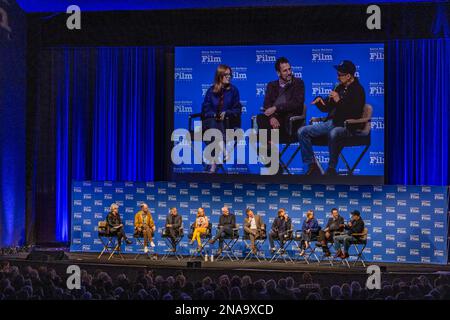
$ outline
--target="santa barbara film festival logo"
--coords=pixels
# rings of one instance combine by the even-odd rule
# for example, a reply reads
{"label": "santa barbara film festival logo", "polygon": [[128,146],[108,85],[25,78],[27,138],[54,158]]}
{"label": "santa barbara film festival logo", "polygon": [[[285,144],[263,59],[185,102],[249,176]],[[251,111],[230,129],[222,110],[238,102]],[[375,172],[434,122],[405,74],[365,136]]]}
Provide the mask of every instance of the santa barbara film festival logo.
{"label": "santa barbara film festival logo", "polygon": [[[192,137],[190,131],[182,128],[175,129],[171,135],[171,139],[174,143],[171,153],[171,160],[174,165],[209,164],[235,164],[235,153],[237,156],[237,164],[256,164],[260,163],[268,168],[260,168],[260,175],[274,175],[278,172],[279,166],[279,153],[277,149],[279,141],[279,133],[278,129],[271,129],[271,143],[268,144],[268,137],[267,129],[249,129],[244,132],[242,129],[227,129],[224,137],[221,131],[217,129],[211,129],[203,130],[201,121],[195,121],[193,135]],[[250,143],[245,143],[247,138]],[[248,152],[248,163],[246,156]],[[269,144],[270,152],[268,148]]]}

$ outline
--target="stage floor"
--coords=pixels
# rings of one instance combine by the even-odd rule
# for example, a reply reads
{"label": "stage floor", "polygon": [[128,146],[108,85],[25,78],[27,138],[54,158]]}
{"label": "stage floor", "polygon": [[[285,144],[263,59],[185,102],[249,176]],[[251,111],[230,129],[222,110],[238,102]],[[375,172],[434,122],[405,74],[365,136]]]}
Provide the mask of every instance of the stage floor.
{"label": "stage floor", "polygon": [[[183,270],[208,272],[212,274],[227,272],[240,273],[253,273],[273,275],[275,273],[280,275],[293,274],[302,274],[306,272],[313,274],[366,275],[366,268],[359,264],[350,268],[341,263],[340,259],[335,260],[332,267],[328,261],[324,261],[320,263],[314,262],[308,264],[303,260],[294,260],[294,263],[290,262],[285,263],[281,260],[275,262],[251,260],[243,261],[231,261],[226,258],[222,261],[207,262],[203,261],[199,258],[193,258],[185,257],[180,260],[172,257],[162,260],[160,255],[157,260],[150,259],[146,256],[142,255],[137,258],[135,254],[123,254],[123,261],[117,254],[109,261],[107,255],[103,255],[100,259],[97,258],[98,254],[94,253],[74,253],[66,252],[68,260],[51,261],[33,260],[27,260],[27,254],[23,253],[16,255],[0,256],[0,261],[7,260],[15,263],[19,265],[34,264],[49,264],[62,267],[67,265],[76,264],[83,268],[112,270],[116,272],[127,269],[151,269],[166,273],[165,271]],[[368,266],[374,264],[379,265],[383,274],[402,275],[413,275],[447,273],[450,274],[450,265],[414,264],[388,263],[369,263],[365,264]],[[186,264],[191,261],[197,261],[201,262],[201,268],[191,268]]]}

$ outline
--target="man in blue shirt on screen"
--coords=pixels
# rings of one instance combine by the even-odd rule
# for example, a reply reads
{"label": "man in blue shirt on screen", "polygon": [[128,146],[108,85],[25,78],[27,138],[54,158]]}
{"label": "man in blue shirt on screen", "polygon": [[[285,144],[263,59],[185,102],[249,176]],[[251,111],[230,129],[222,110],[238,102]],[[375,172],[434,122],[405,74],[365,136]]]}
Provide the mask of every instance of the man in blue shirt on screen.
{"label": "man in blue shirt on screen", "polygon": [[336,168],[341,147],[340,144],[341,140],[351,135],[353,130],[360,129],[360,127],[354,126],[350,128],[345,127],[345,122],[350,119],[359,119],[362,115],[365,103],[365,92],[359,81],[355,76],[356,68],[352,61],[344,60],[338,65],[334,66],[337,71],[337,78],[340,84],[333,90],[332,90],[327,98],[317,97],[313,100],[312,104],[316,105],[320,111],[329,113],[321,122],[299,128],[298,133],[298,137],[301,149],[303,163],[308,164],[308,169],[306,175],[320,174],[320,170],[315,161],[312,146],[312,138],[324,136],[328,136],[329,158],[329,163],[326,175],[337,175]]}

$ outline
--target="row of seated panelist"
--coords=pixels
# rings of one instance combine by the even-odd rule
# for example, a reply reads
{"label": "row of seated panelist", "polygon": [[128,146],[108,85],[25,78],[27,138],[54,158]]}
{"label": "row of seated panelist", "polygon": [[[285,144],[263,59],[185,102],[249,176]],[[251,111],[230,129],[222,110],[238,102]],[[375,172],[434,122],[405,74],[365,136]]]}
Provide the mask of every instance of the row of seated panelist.
{"label": "row of seated panelist", "polygon": [[[362,251],[357,249],[357,257],[362,259],[362,252],[366,246],[368,231],[358,210],[354,210],[351,214],[351,220],[346,223],[344,219],[336,208],[332,209],[326,225],[322,228],[315,217],[312,210],[308,211],[300,229],[294,232],[292,221],[285,209],[279,209],[270,229],[268,231],[260,215],[255,214],[252,209],[247,209],[243,225],[243,238],[250,250],[244,260],[252,256],[258,258],[261,245],[268,237],[272,260],[287,254],[286,250],[288,245],[295,241],[301,257],[308,253],[308,258],[312,256],[317,257],[310,242],[316,241],[316,247],[321,247],[324,257],[331,257],[330,248],[335,247],[335,258],[340,258],[347,261],[351,245],[363,245]],[[239,228],[236,222],[236,217],[225,205],[221,210],[221,215],[218,222],[216,236],[212,235],[212,226],[203,208],[198,208],[196,218],[190,227],[189,237],[191,245],[197,243],[197,253],[203,256],[203,251],[206,245],[211,245],[219,241],[217,256],[221,256],[224,251],[231,260],[239,258],[231,251],[239,238]],[[143,203],[140,206],[141,210],[136,213],[134,221],[134,238],[138,240],[146,255],[149,251],[149,247],[155,247],[153,240],[156,230],[156,226],[147,204]],[[126,236],[121,218],[118,212],[118,205],[113,203],[105,221],[100,221],[98,230],[101,237],[109,237],[111,241],[114,236],[117,240],[114,250],[120,253],[122,241],[129,245],[133,242]],[[168,252],[177,255],[177,246],[184,234],[182,217],[178,213],[177,209],[172,207],[166,219],[162,235],[167,241],[169,247]],[[278,248],[274,245],[277,241]],[[288,260],[292,259],[287,255]]]}

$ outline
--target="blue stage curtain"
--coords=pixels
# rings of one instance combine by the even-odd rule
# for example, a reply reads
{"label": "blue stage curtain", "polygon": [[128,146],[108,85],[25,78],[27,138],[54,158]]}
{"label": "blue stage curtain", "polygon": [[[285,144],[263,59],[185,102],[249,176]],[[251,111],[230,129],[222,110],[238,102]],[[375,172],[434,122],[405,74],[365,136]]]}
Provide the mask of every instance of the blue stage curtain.
{"label": "blue stage curtain", "polygon": [[387,183],[392,184],[429,185],[450,185],[449,171],[450,101],[450,38],[403,40],[389,42],[387,49],[387,88],[386,92],[388,99],[387,122]]}
{"label": "blue stage curtain", "polygon": [[155,48],[64,48],[51,50],[53,72],[52,76],[56,109],[56,172],[56,241],[69,241],[69,223],[71,208],[71,180],[108,180],[131,181],[152,181],[154,177],[154,123],[155,101]]}

